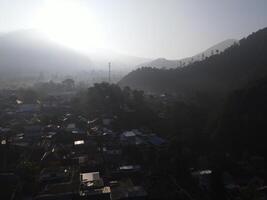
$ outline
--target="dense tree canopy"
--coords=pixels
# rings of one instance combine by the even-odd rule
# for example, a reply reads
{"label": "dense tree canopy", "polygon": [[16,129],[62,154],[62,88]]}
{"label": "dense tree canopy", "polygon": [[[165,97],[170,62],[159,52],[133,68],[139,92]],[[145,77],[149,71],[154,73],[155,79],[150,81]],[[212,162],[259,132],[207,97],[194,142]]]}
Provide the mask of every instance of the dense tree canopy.
{"label": "dense tree canopy", "polygon": [[186,67],[173,69],[161,69],[146,67],[144,67],[132,72],[122,79],[119,83],[122,86],[129,86],[132,88],[139,89],[151,92],[162,93],[166,92],[190,95],[199,92],[223,92],[239,88],[247,84],[249,81],[261,78],[267,74],[267,59],[266,55],[267,51],[267,27],[239,41],[239,43],[216,55],[214,55],[202,61],[196,62]]}

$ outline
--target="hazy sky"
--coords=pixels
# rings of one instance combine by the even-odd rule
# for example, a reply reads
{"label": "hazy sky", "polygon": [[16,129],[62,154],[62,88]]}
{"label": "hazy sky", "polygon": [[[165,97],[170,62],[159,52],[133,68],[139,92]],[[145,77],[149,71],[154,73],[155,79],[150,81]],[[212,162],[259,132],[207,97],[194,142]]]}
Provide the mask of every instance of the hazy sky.
{"label": "hazy sky", "polygon": [[176,58],[180,58],[193,55],[223,40],[231,38],[239,39],[259,29],[267,26],[267,0],[42,0],[0,0],[0,32],[5,32],[19,29],[38,28],[46,31],[60,40],[76,48],[80,47],[84,49],[90,46],[110,49],[114,51],[136,56],[156,58],[157,57]]}

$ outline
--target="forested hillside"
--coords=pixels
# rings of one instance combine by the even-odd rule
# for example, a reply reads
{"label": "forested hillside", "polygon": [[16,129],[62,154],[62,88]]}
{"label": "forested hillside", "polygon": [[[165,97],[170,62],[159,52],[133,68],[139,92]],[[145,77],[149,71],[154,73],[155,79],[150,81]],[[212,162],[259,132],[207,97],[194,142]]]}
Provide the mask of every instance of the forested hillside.
{"label": "forested hillside", "polygon": [[267,28],[265,28],[256,32],[241,40],[238,45],[234,45],[225,51],[217,55],[212,56],[203,61],[197,62],[188,66],[188,67],[172,69],[140,68],[132,72],[123,78],[119,83],[120,86],[130,86],[131,88],[140,89],[149,92],[162,93],[166,92],[170,93],[187,94],[191,94],[197,92],[223,92],[240,88],[251,81],[261,78],[267,74],[267,59],[266,55],[267,51]]}

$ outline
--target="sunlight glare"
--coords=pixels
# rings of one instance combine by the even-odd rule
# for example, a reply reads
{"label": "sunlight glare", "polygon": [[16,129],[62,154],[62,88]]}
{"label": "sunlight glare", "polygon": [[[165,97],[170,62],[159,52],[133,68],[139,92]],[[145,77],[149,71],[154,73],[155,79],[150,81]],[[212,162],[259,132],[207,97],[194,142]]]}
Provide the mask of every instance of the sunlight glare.
{"label": "sunlight glare", "polygon": [[78,50],[86,51],[89,48],[99,48],[102,46],[101,41],[101,33],[99,25],[91,12],[83,7],[78,3],[73,0],[47,0],[36,18],[36,27],[41,31],[47,35],[52,39],[62,44]]}

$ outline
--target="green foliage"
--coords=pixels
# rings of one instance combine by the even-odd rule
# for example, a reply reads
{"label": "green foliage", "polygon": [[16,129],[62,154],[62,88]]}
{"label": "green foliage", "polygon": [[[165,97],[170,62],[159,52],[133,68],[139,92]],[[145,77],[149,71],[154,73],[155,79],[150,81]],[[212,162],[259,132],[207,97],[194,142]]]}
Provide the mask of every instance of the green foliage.
{"label": "green foliage", "polygon": [[90,117],[97,117],[105,115],[113,117],[117,117],[116,123],[114,124],[114,128],[132,127],[135,128],[143,125],[148,127],[152,122],[155,115],[149,107],[144,98],[144,92],[142,91],[131,90],[130,88],[121,89],[118,85],[105,83],[98,83],[89,88],[87,92],[80,92],[77,96],[73,101],[73,105],[76,111]]}
{"label": "green foliage", "polygon": [[69,91],[69,90],[73,90],[75,86],[75,81],[73,79],[69,78],[64,80],[63,79],[62,84],[65,88],[65,89]]}
{"label": "green foliage", "polygon": [[[166,137],[183,137],[180,135],[185,135],[185,140],[189,140],[201,133],[204,124],[206,119],[204,111],[197,106],[191,103],[187,103],[180,101],[176,101],[172,103],[162,103],[162,99],[157,99],[160,97],[155,97],[156,99],[151,99],[146,96],[143,91],[131,90],[128,86],[122,89],[117,85],[105,83],[99,83],[90,88],[86,91],[80,92],[73,101],[73,105],[78,113],[82,113],[86,116],[93,118],[94,117],[104,116],[117,117],[112,127],[116,130],[136,128],[148,128],[153,131],[160,133]],[[161,113],[164,113],[164,118],[159,117]],[[190,135],[185,133],[190,132]]]}
{"label": "green foliage", "polygon": [[88,89],[88,100],[89,110],[92,111],[94,110],[102,114],[106,112],[107,111],[113,113],[119,110],[123,103],[122,91],[121,90],[118,86],[114,85],[110,85],[107,83],[103,83],[99,84],[96,84],[92,87]]}

